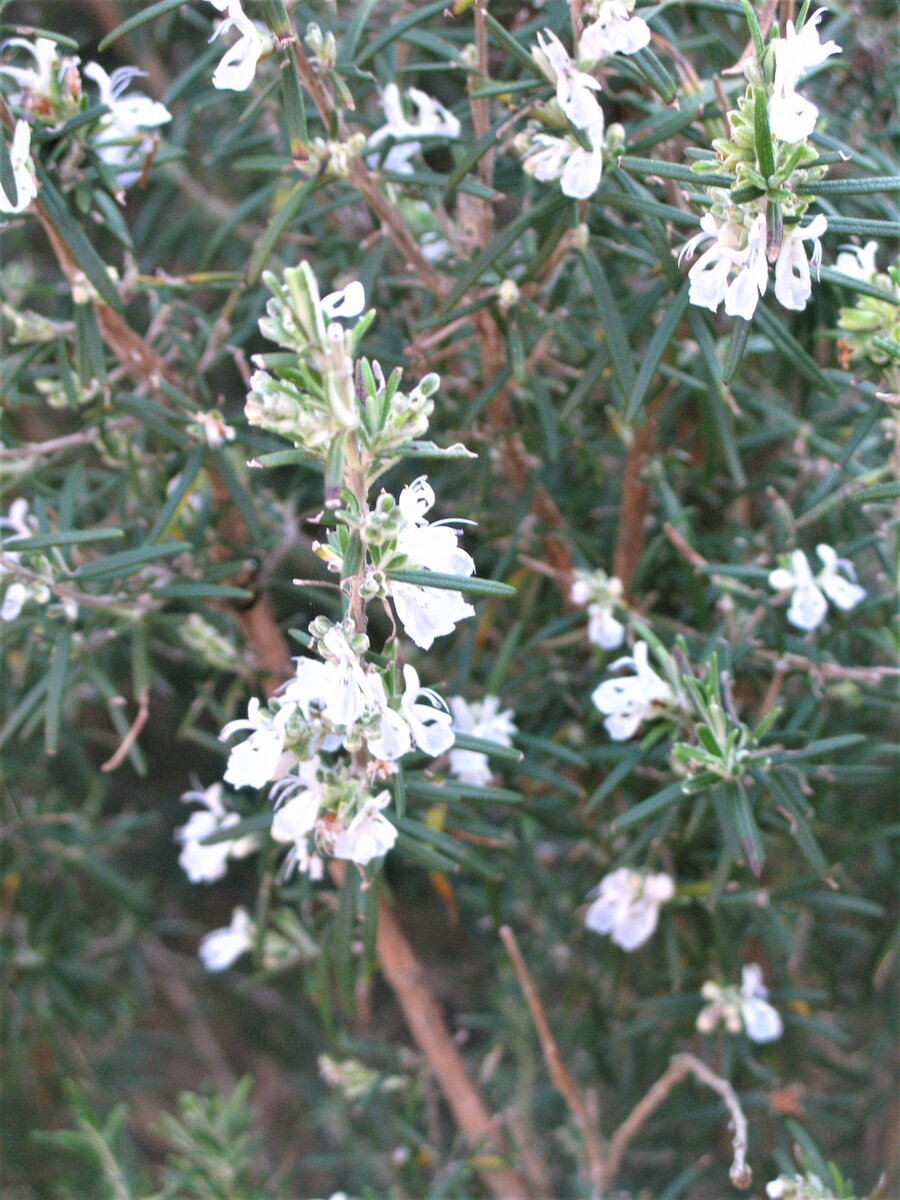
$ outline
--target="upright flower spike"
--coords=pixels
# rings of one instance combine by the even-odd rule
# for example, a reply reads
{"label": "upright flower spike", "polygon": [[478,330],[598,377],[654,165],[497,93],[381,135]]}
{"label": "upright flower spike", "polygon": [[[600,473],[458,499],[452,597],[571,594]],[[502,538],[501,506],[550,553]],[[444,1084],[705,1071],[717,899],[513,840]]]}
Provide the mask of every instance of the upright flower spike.
{"label": "upright flower spike", "polygon": [[674,881],[667,873],[652,874],[621,867],[605,877],[590,895],[592,901],[585,915],[585,926],[596,933],[610,936],[614,943],[629,952],[639,948],[651,937],[657,926],[660,907],[674,896]]}
{"label": "upright flower spike", "polygon": [[599,82],[588,74],[580,70],[556,35],[550,29],[538,34],[538,46],[532,48],[532,55],[542,72],[556,87],[557,100],[563,112],[576,128],[585,129],[596,126],[598,121],[602,121],[602,111],[593,93],[601,89]]}
{"label": "upright flower spike", "polygon": [[252,20],[245,13],[240,0],[208,0],[218,11],[227,13],[226,18],[219,25],[210,39],[212,41],[234,28],[240,35],[239,39],[228,49],[218,65],[212,77],[213,86],[219,89],[245,91],[253,81],[259,59],[266,48],[266,40]]}
{"label": "upright flower spike", "polygon": [[835,42],[819,43],[818,25],[826,10],[822,7],[807,19],[799,33],[795,29],[793,21],[787,20],[785,36],[774,41],[775,73],[773,89],[768,105],[769,126],[775,137],[792,144],[803,141],[813,133],[819,112],[814,104],[797,93],[796,87],[802,75],[834,54],[841,53],[841,49]]}
{"label": "upright flower spike", "polygon": [[136,159],[149,147],[150,142],[144,133],[171,121],[171,115],[164,105],[143,95],[125,95],[132,81],[147,74],[133,67],[120,67],[110,75],[96,61],[85,65],[84,75],[97,84],[101,102],[110,110],[100,121],[99,131],[92,141],[102,161],[116,169],[118,182],[126,189],[139,178],[140,171],[136,169],[123,170],[119,169],[134,164]]}
{"label": "upright flower spike", "polygon": [[38,195],[37,184],[30,152],[31,140],[31,128],[26,121],[20,120],[16,122],[9,155],[17,193],[15,198],[8,196],[0,183],[0,212],[11,214],[22,213]]}

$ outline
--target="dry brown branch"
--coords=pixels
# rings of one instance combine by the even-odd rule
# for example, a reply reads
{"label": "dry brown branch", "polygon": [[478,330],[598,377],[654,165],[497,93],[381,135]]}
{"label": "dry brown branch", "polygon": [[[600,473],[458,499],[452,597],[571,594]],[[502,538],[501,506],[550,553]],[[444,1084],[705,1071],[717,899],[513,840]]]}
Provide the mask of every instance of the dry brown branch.
{"label": "dry brown branch", "polygon": [[135,743],[149,716],[149,697],[147,688],[143,688],[140,692],[138,698],[138,711],[132,724],[115,753],[99,768],[104,772],[110,772],[116,769],[124,760]]}
{"label": "dry brown branch", "polygon": [[660,394],[648,405],[644,425],[632,427],[620,502],[618,534],[613,563],[613,573],[622,583],[625,600],[630,599],[634,576],[644,550],[646,521],[648,506],[647,490],[643,480],[644,467],[656,444],[656,414],[664,398]]}
{"label": "dry brown branch", "polygon": [[752,1181],[752,1172],[746,1161],[747,1145],[747,1122],[736,1094],[728,1082],[716,1074],[700,1060],[691,1054],[683,1053],[674,1056],[665,1072],[640,1101],[616,1131],[611,1140],[606,1165],[608,1182],[615,1178],[630,1144],[656,1109],[663,1103],[677,1084],[690,1075],[717,1093],[722,1099],[731,1117],[733,1159],[730,1174],[731,1183],[742,1190],[748,1188]]}
{"label": "dry brown branch", "polygon": [[681,557],[685,559],[696,571],[703,571],[708,565],[707,560],[696,550],[692,547],[678,530],[671,523],[666,522],[663,527],[667,538]]}
{"label": "dry brown branch", "polygon": [[515,935],[509,926],[502,926],[499,933],[515,971],[530,1011],[551,1080],[564,1099],[579,1128],[587,1155],[592,1192],[599,1196],[609,1175],[600,1144],[598,1133],[585,1101],[561,1055],[558,1045],[548,1023],[543,1006],[518,945]]}

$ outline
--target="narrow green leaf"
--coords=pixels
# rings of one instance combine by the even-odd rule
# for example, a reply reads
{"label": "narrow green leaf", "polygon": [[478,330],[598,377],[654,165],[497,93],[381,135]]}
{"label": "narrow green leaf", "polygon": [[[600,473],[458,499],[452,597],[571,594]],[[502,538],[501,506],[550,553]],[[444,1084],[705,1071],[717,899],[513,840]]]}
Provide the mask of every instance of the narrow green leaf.
{"label": "narrow green leaf", "polygon": [[44,737],[46,754],[55,755],[58,747],[63,697],[65,692],[72,635],[71,627],[65,626],[58,632],[50,658],[49,681],[47,700],[45,711],[45,730]]}
{"label": "narrow green leaf", "polygon": [[624,155],[617,160],[617,167],[639,177],[655,176],[674,179],[705,187],[709,186],[728,187],[735,181],[732,176],[724,174],[699,174],[686,165],[659,160]]}
{"label": "narrow green leaf", "polygon": [[744,355],[752,327],[752,322],[736,317],[733,327],[723,371],[723,381],[726,385],[731,383],[736,374]]}
{"label": "narrow green leaf", "polygon": [[828,215],[828,232],[863,236],[879,239],[895,239],[900,237],[900,221],[893,221],[834,216]]}
{"label": "narrow green leaf", "polygon": [[235,586],[220,584],[208,583],[201,581],[181,581],[153,589],[152,593],[154,597],[165,599],[198,599],[202,598],[217,599],[233,599],[247,601],[254,599],[254,592]]}
{"label": "narrow green leaf", "polygon": [[117,312],[122,312],[122,304],[116,288],[111,279],[105,264],[69,211],[65,201],[41,165],[36,161],[35,171],[40,187],[39,199],[43,204],[57,234],[67,247],[76,263],[106,303]]}
{"label": "narrow green leaf", "polygon": [[470,735],[456,732],[453,748],[481,753],[491,758],[517,763],[521,762],[524,756],[522,752],[515,747],[502,745],[492,741]]}
{"label": "narrow green leaf", "polygon": [[627,332],[621,316],[620,305],[613,293],[598,256],[591,252],[584,252],[583,262],[594,293],[598,315],[607,339],[610,365],[624,396],[630,395],[635,383],[635,369]]}
{"label": "narrow green leaf", "polygon": [[754,10],[749,0],[739,0],[745,15],[754,45],[757,60],[761,67],[764,57],[764,44],[760,27]]}
{"label": "narrow green leaf", "polygon": [[[872,176],[849,179],[811,181],[796,188],[797,194],[818,195],[853,195],[875,193],[886,193],[900,191],[900,176]],[[832,222],[829,217],[829,227]]]}
{"label": "narrow green leaf", "polygon": [[145,545],[152,545],[164,533],[188,493],[202,466],[205,455],[204,447],[196,447],[189,455],[181,472],[173,478],[178,481],[166,501],[145,541]]}
{"label": "narrow green leaf", "polygon": [[54,547],[122,539],[125,535],[121,529],[97,529],[99,530],[62,531],[19,538],[0,537],[4,548],[19,551],[41,550]]}
{"label": "narrow green leaf", "polygon": [[463,799],[486,803],[522,803],[521,793],[508,789],[466,784],[451,780],[438,784],[425,781],[419,776],[408,773],[405,780],[406,791],[409,796],[434,802]]}
{"label": "narrow green leaf", "polygon": [[406,32],[445,10],[447,6],[447,0],[434,0],[434,2],[425,6],[406,17],[396,21],[392,21],[384,32],[363,48],[355,60],[358,67],[364,64],[395,41],[402,38]]}
{"label": "narrow green leaf", "polygon": [[413,819],[402,817],[398,815],[394,822],[402,835],[419,842],[423,842],[439,851],[449,859],[489,880],[498,881],[503,878],[503,872],[492,866],[479,854],[470,847],[461,843],[445,832],[433,829],[426,825]]}
{"label": "narrow green leaf", "polygon": [[685,280],[654,332],[644,353],[642,363],[627,402],[625,417],[626,421],[632,421],[639,411],[646,398],[648,390],[687,306],[689,294],[689,281]]}
{"label": "narrow green leaf", "polygon": [[388,578],[396,582],[457,591],[466,594],[511,598],[516,595],[516,588],[498,581],[475,577],[460,576],[424,570],[396,569],[387,571]]}
{"label": "narrow green leaf", "polygon": [[246,267],[246,278],[249,285],[256,284],[281,235],[295,218],[305,202],[315,191],[321,182],[319,177],[299,181],[290,190],[264,233],[255,246]]}
{"label": "narrow green leaf", "polygon": [[502,49],[514,60],[539,79],[544,80],[543,76],[528,50],[511,34],[506,30],[494,16],[485,11],[485,17],[488,28]]}
{"label": "narrow green leaf", "polygon": [[768,338],[772,344],[798,372],[803,378],[829,395],[835,394],[835,387],[812,357],[803,348],[787,329],[782,319],[773,315],[767,308],[760,304],[756,310],[754,321]]}
{"label": "narrow green leaf", "polygon": [[378,0],[363,0],[356,9],[352,18],[348,23],[341,39],[337,57],[337,65],[339,69],[349,66],[353,61],[359,41],[369,17]]}
{"label": "narrow green leaf", "polygon": [[282,94],[284,102],[284,114],[292,159],[296,161],[302,157],[308,138],[307,122],[303,92],[293,55],[288,54],[280,60],[282,83]]}
{"label": "narrow green leaf", "polygon": [[613,769],[591,795],[585,806],[585,812],[590,813],[627,778],[642,759],[643,755],[642,750],[638,748],[630,751]]}
{"label": "narrow green leaf", "polygon": [[760,876],[765,860],[765,851],[763,842],[747,792],[741,783],[737,783],[730,791],[733,802],[733,810],[736,821],[738,835],[744,855],[751,870],[756,877]]}
{"label": "narrow green leaf", "polygon": [[149,562],[155,561],[178,554],[183,554],[188,548],[184,542],[171,542],[158,545],[144,546],[112,555],[100,560],[80,566],[74,577],[79,580],[106,578],[121,578],[133,573]]}
{"label": "narrow green leaf", "polygon": [[805,759],[814,758],[864,743],[868,739],[862,734],[846,734],[820,740],[794,750],[777,750],[765,755],[772,763],[787,762],[795,762]]}
{"label": "narrow green leaf", "polygon": [[766,91],[762,88],[754,88],[754,129],[756,153],[761,175],[766,181],[774,174],[775,168],[774,149],[768,119]]}
{"label": "narrow green leaf", "polygon": [[653,51],[645,47],[630,56],[630,60],[635,66],[652,89],[668,104],[675,98],[678,89],[674,79]]}
{"label": "narrow green leaf", "polygon": [[0,186],[11,204],[14,208],[18,200],[18,188],[7,142],[3,130],[0,134]]}
{"label": "narrow green leaf", "polygon": [[635,805],[613,821],[611,827],[612,831],[617,832],[643,821],[670,806],[681,802],[686,798],[681,780],[677,780],[651,797]]}
{"label": "narrow green leaf", "polygon": [[900,481],[890,481],[868,487],[855,494],[852,499],[857,502],[885,501],[900,498]]}
{"label": "narrow green leaf", "polygon": [[480,138],[463,150],[446,180],[445,187],[450,194],[460,186],[480,160],[487,152],[496,146],[500,128],[509,121],[509,114],[505,111],[486,131]]}
{"label": "narrow green leaf", "polygon": [[182,6],[185,0],[159,0],[124,21],[103,38],[98,46],[98,51],[102,52],[119,39],[131,33],[145,24]]}

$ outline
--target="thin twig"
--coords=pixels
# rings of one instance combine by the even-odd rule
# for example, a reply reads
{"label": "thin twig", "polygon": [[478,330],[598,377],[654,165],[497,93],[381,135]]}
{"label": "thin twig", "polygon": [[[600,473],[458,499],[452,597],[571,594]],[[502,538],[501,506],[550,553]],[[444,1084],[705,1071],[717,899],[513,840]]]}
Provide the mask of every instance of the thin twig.
{"label": "thin twig", "polygon": [[102,772],[110,772],[116,769],[124,760],[132,748],[149,717],[149,701],[148,690],[145,686],[140,692],[138,698],[139,708],[135,718],[118,749],[100,768]]}
{"label": "thin twig", "polygon": [[730,1174],[731,1183],[742,1190],[748,1188],[752,1181],[752,1172],[746,1161],[748,1125],[737,1096],[730,1084],[715,1073],[700,1060],[691,1054],[683,1053],[674,1056],[664,1074],[650,1089],[616,1131],[611,1139],[607,1161],[607,1181],[612,1181],[618,1172],[628,1148],[655,1110],[661,1105],[677,1084],[690,1075],[717,1093],[723,1101],[731,1117],[733,1159]]}
{"label": "thin twig", "polygon": [[546,1017],[545,1011],[518,945],[515,935],[509,926],[501,926],[499,933],[515,971],[529,1008],[540,1043],[542,1052],[551,1080],[564,1099],[580,1129],[588,1159],[591,1188],[596,1195],[600,1194],[608,1176],[607,1167],[600,1144],[598,1133],[589,1113],[587,1105],[561,1054]]}

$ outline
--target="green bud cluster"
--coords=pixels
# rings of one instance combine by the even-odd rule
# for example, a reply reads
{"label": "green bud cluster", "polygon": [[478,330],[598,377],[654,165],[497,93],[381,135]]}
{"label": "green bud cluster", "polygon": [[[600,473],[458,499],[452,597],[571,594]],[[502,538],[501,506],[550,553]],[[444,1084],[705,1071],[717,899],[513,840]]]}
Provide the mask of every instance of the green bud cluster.
{"label": "green bud cluster", "polygon": [[889,267],[887,274],[875,274],[870,281],[871,285],[896,298],[892,301],[871,295],[860,295],[853,307],[840,308],[838,326],[844,335],[844,341],[849,348],[849,358],[866,360],[879,369],[891,364],[896,369],[900,368],[900,259],[897,264]]}

